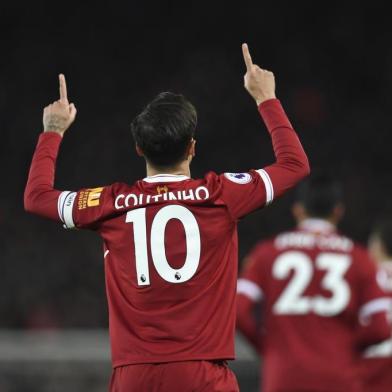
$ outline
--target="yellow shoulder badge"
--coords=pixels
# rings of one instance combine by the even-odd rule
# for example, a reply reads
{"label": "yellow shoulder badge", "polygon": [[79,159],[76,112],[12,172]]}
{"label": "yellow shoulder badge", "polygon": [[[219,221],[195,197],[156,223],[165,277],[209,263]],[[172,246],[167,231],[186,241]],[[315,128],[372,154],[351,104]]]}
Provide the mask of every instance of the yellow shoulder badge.
{"label": "yellow shoulder badge", "polygon": [[102,192],[104,188],[103,187],[99,187],[97,188],[89,189],[89,191],[87,203],[87,207],[89,207],[98,206],[100,203],[100,197]]}
{"label": "yellow shoulder badge", "polygon": [[97,188],[87,189],[80,192],[79,197],[78,204],[78,208],[79,210],[84,209],[88,207],[92,207],[99,206],[100,202],[100,197],[102,192],[104,188],[103,187],[99,187]]}

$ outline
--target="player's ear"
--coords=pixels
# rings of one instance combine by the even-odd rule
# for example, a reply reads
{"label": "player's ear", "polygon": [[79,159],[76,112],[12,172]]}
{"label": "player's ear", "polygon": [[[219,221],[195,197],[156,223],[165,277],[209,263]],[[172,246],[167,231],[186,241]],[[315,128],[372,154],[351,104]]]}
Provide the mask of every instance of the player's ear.
{"label": "player's ear", "polygon": [[306,210],[303,204],[299,202],[296,202],[292,205],[291,210],[292,214],[294,218],[297,222],[300,222],[307,218],[307,215]]}
{"label": "player's ear", "polygon": [[143,157],[144,155],[144,154],[140,147],[136,144],[136,151],[137,155]]}
{"label": "player's ear", "polygon": [[190,145],[190,153],[192,156],[193,158],[196,154],[196,140],[192,138]]}
{"label": "player's ear", "polygon": [[192,138],[188,146],[187,151],[187,152],[186,156],[189,161],[191,161],[195,155],[196,154],[195,151],[196,140]]}

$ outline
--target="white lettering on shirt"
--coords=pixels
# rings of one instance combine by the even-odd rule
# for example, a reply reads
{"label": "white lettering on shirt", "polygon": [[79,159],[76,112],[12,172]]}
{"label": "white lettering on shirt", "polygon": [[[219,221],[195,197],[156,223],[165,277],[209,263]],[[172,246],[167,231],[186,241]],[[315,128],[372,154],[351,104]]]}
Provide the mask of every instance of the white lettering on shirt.
{"label": "white lettering on shirt", "polygon": [[135,207],[144,204],[148,204],[155,203],[161,201],[184,200],[207,200],[209,197],[209,192],[207,188],[203,186],[200,186],[195,189],[191,189],[174,192],[166,192],[161,194],[153,195],[147,195],[141,194],[137,195],[132,193],[126,194],[119,194],[115,199],[114,206],[116,210],[118,210],[131,207]]}
{"label": "white lettering on shirt", "polygon": [[321,249],[325,249],[338,251],[349,252],[353,247],[352,241],[345,237],[337,235],[331,235],[325,236],[312,233],[296,232],[289,233],[285,233],[278,236],[275,240],[275,245],[278,249],[289,248],[293,247],[298,248],[313,249],[311,248],[317,247]]}

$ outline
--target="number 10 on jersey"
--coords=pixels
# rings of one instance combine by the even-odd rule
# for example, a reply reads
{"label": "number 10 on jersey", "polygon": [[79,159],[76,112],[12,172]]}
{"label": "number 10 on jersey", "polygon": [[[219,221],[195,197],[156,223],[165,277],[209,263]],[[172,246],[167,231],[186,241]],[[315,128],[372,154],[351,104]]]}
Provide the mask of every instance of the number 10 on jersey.
{"label": "number 10 on jersey", "polygon": [[[197,270],[199,264],[201,245],[199,227],[195,217],[189,209],[179,205],[169,205],[160,209],[155,216],[152,222],[150,237],[150,245],[152,260],[154,266],[158,274],[166,281],[172,283],[182,283],[187,281],[193,277]],[[133,223],[137,282],[139,286],[150,285],[150,277],[148,257],[148,237],[146,221],[146,208],[142,208],[128,211],[126,218],[126,223]],[[165,239],[165,231],[167,224],[171,219],[176,219],[180,221],[184,227],[186,242],[186,256],[185,261],[182,267],[178,269],[171,268],[166,256]]]}

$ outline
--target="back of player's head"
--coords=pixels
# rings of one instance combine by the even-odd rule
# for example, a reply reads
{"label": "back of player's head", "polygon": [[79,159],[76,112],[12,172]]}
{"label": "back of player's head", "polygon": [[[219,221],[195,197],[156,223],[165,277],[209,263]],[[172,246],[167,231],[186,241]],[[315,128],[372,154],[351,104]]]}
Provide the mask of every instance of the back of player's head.
{"label": "back of player's head", "polygon": [[381,243],[382,246],[385,253],[390,257],[392,256],[392,219],[383,219],[385,220],[381,220],[377,223],[375,225],[372,230],[371,237],[378,239]]}
{"label": "back of player's head", "polygon": [[169,167],[176,164],[185,159],[187,149],[194,135],[197,122],[197,115],[196,110],[192,104],[183,96],[168,92],[164,92],[156,96],[134,120],[131,125],[131,130],[135,141],[137,145],[142,151],[144,155],[151,164],[160,167]]}
{"label": "back of player's head", "polygon": [[296,202],[302,204],[307,215],[311,217],[325,218],[329,218],[333,215],[335,208],[343,202],[343,195],[342,188],[339,182],[327,174],[319,171],[313,174],[306,180],[299,185],[296,192]]}

